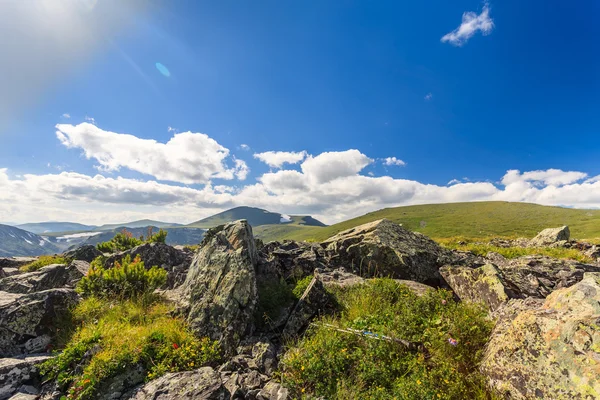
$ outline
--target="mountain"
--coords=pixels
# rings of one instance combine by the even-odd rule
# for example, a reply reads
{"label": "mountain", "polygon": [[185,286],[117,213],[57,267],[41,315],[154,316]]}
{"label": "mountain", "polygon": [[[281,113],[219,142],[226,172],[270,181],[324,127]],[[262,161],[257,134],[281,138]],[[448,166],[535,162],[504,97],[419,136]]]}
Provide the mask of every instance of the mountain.
{"label": "mountain", "polygon": [[253,228],[263,225],[295,225],[318,226],[326,226],[323,223],[309,216],[291,216],[284,214],[271,212],[260,208],[248,207],[243,206],[231,209],[192,223],[186,226],[192,227],[205,228],[205,229],[224,224],[233,221],[241,219],[246,219]]}
{"label": "mountain", "polygon": [[45,254],[52,254],[60,252],[59,248],[48,239],[31,232],[16,227],[5,225],[0,225],[0,257],[15,256],[35,256]]}
{"label": "mountain", "polygon": [[321,241],[339,232],[365,223],[384,218],[400,223],[408,229],[422,233],[434,238],[461,236],[468,238],[481,238],[493,236],[518,237],[532,237],[544,228],[565,225],[569,225],[572,237],[583,239],[600,238],[600,210],[567,208],[526,203],[504,202],[470,202],[466,203],[453,203],[407,206],[384,209],[326,227],[315,227],[291,226],[282,231],[266,232],[262,239],[266,241],[287,239]]}
{"label": "mountain", "polygon": [[106,231],[124,227],[129,228],[142,228],[146,227],[151,226],[159,228],[171,227],[182,226],[181,224],[169,223],[158,221],[143,219],[145,220],[131,221],[133,222],[114,224],[106,224],[95,228],[94,231]]}
{"label": "mountain", "polygon": [[[205,231],[204,229],[188,227],[175,227],[171,228],[165,228],[168,234],[165,242],[170,245],[191,245],[200,243],[203,238]],[[83,242],[75,244],[72,247],[88,244],[96,245],[96,244],[110,240],[118,233],[125,229],[130,232],[131,232],[134,237],[146,236],[148,231],[149,226],[132,228],[121,226],[111,230],[99,232],[87,238]],[[153,231],[154,233],[158,232],[159,228],[154,226]]]}
{"label": "mountain", "polygon": [[43,222],[39,223],[28,223],[24,224],[16,225],[16,227],[24,230],[38,234],[61,232],[87,231],[94,230],[96,226],[69,222]]}

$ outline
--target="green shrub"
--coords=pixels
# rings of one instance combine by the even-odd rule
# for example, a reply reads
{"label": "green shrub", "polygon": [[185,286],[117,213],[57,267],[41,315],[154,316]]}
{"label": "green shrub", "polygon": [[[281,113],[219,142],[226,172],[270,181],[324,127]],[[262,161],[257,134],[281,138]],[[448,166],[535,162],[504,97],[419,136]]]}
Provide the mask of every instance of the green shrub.
{"label": "green shrub", "polygon": [[92,263],[88,272],[80,281],[77,287],[77,291],[84,296],[131,298],[149,294],[166,282],[167,272],[161,268],[154,266],[147,271],[139,256],[132,261],[130,256],[126,255],[120,262],[116,261],[113,268],[105,269],[100,263],[95,260]]}
{"label": "green shrub", "polygon": [[[477,369],[492,327],[485,311],[480,306],[454,302],[451,292],[443,291],[430,291],[420,298],[407,287],[388,279],[379,279],[356,287],[334,289],[332,293],[342,308],[338,317],[325,317],[315,323],[303,337],[289,349],[282,361],[282,379],[295,398],[359,399],[488,399],[493,396],[486,391],[485,381]],[[377,340],[371,334],[363,335],[354,331],[371,333],[421,344],[421,350],[408,349],[395,341]]]}
{"label": "green shrub", "polygon": [[58,255],[54,255],[52,256],[40,256],[37,260],[25,265],[20,267],[20,270],[24,272],[31,272],[36,271],[43,267],[54,264],[66,264],[67,260],[63,257]]}
{"label": "green shrub", "polygon": [[[57,380],[60,390],[67,393],[69,399],[95,399],[98,388],[109,379],[135,366],[142,366],[149,381],[168,372],[175,372],[195,369],[205,365],[213,365],[221,358],[218,343],[205,338],[198,339],[190,330],[184,321],[170,316],[171,308],[164,302],[157,298],[152,302],[144,302],[137,299],[118,301],[89,297],[81,302],[73,311],[72,318],[78,328],[60,354],[41,365],[41,372],[45,379]],[[93,349],[88,357],[83,356]]]}
{"label": "green shrub", "polygon": [[257,283],[258,298],[258,302],[255,314],[255,323],[259,328],[263,328],[280,316],[283,309],[292,305],[295,299],[290,286],[283,280],[279,281],[265,281]]}
{"label": "green shrub", "polygon": [[295,298],[300,299],[309,285],[312,281],[313,279],[313,275],[309,275],[297,281],[297,282],[292,291]]}
{"label": "green shrub", "polygon": [[101,251],[107,253],[111,253],[128,250],[137,246],[141,245],[143,241],[134,237],[133,238],[133,234],[125,229],[123,231],[115,235],[110,241],[104,242],[97,244],[97,248]]}
{"label": "green shrub", "polygon": [[168,233],[162,229],[160,229],[158,233],[154,234],[153,234],[151,230],[150,231],[146,240],[146,242],[155,243],[164,243],[166,242],[166,238]]}

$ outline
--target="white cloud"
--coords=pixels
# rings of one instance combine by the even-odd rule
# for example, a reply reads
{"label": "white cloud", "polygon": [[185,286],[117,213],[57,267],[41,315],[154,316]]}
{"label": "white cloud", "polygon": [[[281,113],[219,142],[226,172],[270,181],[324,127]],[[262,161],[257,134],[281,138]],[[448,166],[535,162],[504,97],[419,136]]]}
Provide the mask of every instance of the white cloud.
{"label": "white cloud", "polygon": [[86,115],[85,117],[85,121],[91,122],[90,123],[95,125],[96,123],[95,119],[92,117],[90,117]]}
{"label": "white cloud", "polygon": [[71,118],[70,114],[66,113],[62,114],[63,119],[64,118],[69,119]]}
{"label": "white cloud", "polygon": [[329,182],[335,179],[356,175],[365,167],[374,161],[357,150],[352,149],[347,151],[335,152],[325,152],[315,157],[310,156],[300,165],[303,172],[309,179],[319,183],[324,183]]}
{"label": "white cloud", "polygon": [[250,146],[249,146],[246,144],[242,144],[239,146],[242,150],[247,151],[251,150],[250,149]]}
{"label": "white cloud", "polygon": [[427,101],[431,100],[433,98],[433,94],[431,93],[427,93],[424,98]]}
{"label": "white cloud", "polygon": [[254,158],[258,159],[273,168],[281,168],[285,163],[292,164],[296,164],[302,161],[307,155],[306,151],[296,152],[270,151],[260,153],[255,153]]}
{"label": "white cloud", "polygon": [[442,42],[448,42],[455,46],[462,46],[479,30],[484,36],[488,35],[493,31],[494,23],[490,15],[490,9],[488,4],[486,3],[483,8],[482,12],[478,15],[474,12],[467,12],[463,13],[462,22],[460,26],[451,32],[445,35],[441,39]]}
{"label": "white cloud", "polygon": [[447,184],[449,186],[461,183],[461,181],[456,179],[454,179],[450,180]]}
{"label": "white cloud", "polygon": [[405,166],[406,164],[404,161],[395,157],[388,157],[384,159],[384,164],[388,166]]}
{"label": "white cloud", "polygon": [[169,133],[173,133],[178,131],[177,129],[170,126],[168,126],[167,130]]}
{"label": "white cloud", "polygon": [[142,139],[132,135],[105,131],[89,123],[83,123],[78,125],[62,124],[56,125],[57,130],[56,135],[62,144],[70,148],[79,148],[83,150],[86,158],[98,160],[100,170],[115,171],[124,168],[150,175],[160,180],[165,180],[189,184],[209,182],[212,178],[231,179],[235,177],[241,180],[245,179],[249,170],[245,162],[241,160],[234,160],[235,164],[234,168],[229,168],[225,162],[229,155],[229,150],[205,134],[188,132],[177,133],[166,143],[160,143],[152,139]]}

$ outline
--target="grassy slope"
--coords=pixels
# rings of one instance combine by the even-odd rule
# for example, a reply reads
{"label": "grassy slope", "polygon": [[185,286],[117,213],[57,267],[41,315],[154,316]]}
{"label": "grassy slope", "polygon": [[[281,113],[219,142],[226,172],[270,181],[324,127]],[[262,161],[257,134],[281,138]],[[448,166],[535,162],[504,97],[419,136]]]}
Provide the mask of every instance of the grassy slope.
{"label": "grassy slope", "polygon": [[600,237],[600,210],[586,210],[544,206],[526,203],[492,202],[472,202],[466,203],[437,204],[399,207],[380,210],[327,227],[314,227],[290,228],[286,231],[276,232],[279,236],[268,234],[263,240],[287,239],[321,241],[343,230],[376,220],[386,218],[398,223],[411,230],[420,232],[435,238],[444,238],[458,236],[469,238],[479,238],[492,236],[521,237],[532,237],[544,228],[569,225],[573,238],[593,238]]}

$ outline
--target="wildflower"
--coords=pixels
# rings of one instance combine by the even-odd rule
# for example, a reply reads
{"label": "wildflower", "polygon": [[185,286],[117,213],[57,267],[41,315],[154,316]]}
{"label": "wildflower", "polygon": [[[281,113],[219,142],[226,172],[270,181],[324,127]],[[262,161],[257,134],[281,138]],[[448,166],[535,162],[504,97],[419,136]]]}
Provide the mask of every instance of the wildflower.
{"label": "wildflower", "polygon": [[176,344],[178,343],[173,343],[173,347],[174,349],[178,349],[180,347]]}
{"label": "wildflower", "polygon": [[448,302],[444,299],[442,300],[441,301],[442,305],[446,305],[447,303]]}
{"label": "wildflower", "polygon": [[456,339],[450,338],[449,337],[448,341],[452,346],[456,346],[458,342]]}
{"label": "wildflower", "polygon": [[301,367],[302,372],[305,368],[304,366],[301,366]]}
{"label": "wildflower", "polygon": [[421,381],[419,380],[418,380],[415,382],[419,385],[421,385]]}

